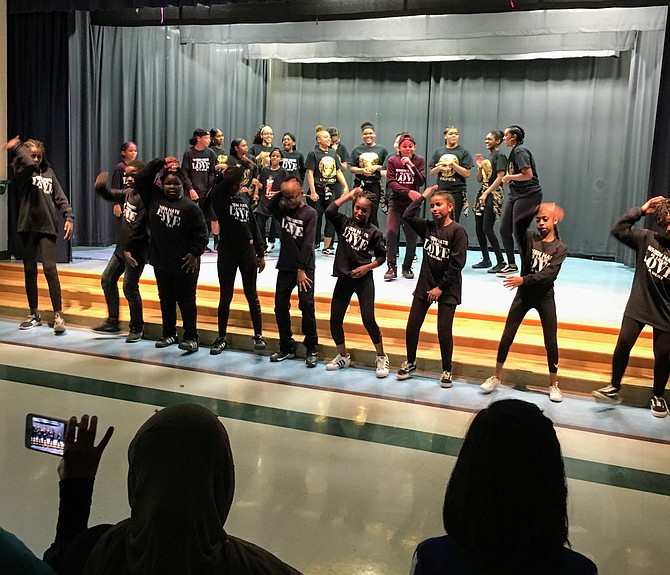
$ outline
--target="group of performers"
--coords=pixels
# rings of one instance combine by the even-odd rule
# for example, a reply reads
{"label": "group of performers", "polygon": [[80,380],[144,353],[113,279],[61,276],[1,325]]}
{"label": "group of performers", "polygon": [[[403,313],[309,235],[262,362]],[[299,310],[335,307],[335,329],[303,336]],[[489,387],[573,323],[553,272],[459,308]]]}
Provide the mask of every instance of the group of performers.
{"label": "group of performers", "polygon": [[[503,365],[520,324],[530,308],[539,311],[549,368],[549,399],[559,403],[563,397],[557,381],[558,356],[556,311],[553,286],[568,251],[557,230],[564,211],[554,203],[544,203],[534,158],[524,143],[525,131],[517,124],[485,134],[488,157],[470,153],[459,145],[459,130],[451,125],[444,130],[444,145],[435,151],[429,164],[417,153],[415,140],[407,131],[397,135],[392,154],[376,142],[375,126],[366,121],[361,127],[362,143],[348,153],[335,128],[316,127],[314,148],[303,158],[292,133],[283,134],[281,148],[273,145],[273,128],[261,125],[250,148],[244,139],[233,139],[229,151],[223,149],[224,135],[219,129],[196,129],[181,162],[175,157],[156,158],[145,165],[137,161],[137,145],[126,142],[108,188],[108,173],[99,173],[94,188],[101,197],[114,203],[120,221],[116,248],[101,278],[109,315],[95,332],[120,334],[118,279],[124,275],[123,291],[130,308],[128,344],[142,340],[144,327],[139,279],[147,261],[154,268],[162,315],[162,335],[155,344],[159,349],[175,345],[190,353],[198,350],[196,293],[201,255],[208,250],[209,236],[213,232],[220,289],[217,337],[209,351],[216,356],[227,348],[226,332],[236,273],[239,268],[254,330],[253,349],[261,354],[266,348],[255,278],[265,268],[265,256],[280,238],[274,310],[279,333],[279,349],[270,355],[271,362],[281,362],[297,355],[290,317],[290,295],[297,286],[307,368],[318,365],[318,339],[314,308],[315,252],[321,245],[323,218],[323,255],[333,256],[333,274],[337,279],[331,302],[330,328],[338,353],[325,367],[333,372],[351,365],[342,325],[353,294],[358,295],[363,323],[377,352],[375,375],[381,378],[389,375],[389,363],[374,312],[375,289],[372,270],[387,262],[384,281],[396,280],[399,230],[402,224],[407,241],[402,268],[403,278],[414,279],[413,264],[417,237],[422,238],[423,256],[406,327],[406,356],[395,377],[407,380],[415,371],[419,333],[429,307],[437,302],[439,340],[442,362],[441,387],[452,387],[453,319],[461,297],[462,270],[466,263],[468,236],[457,220],[469,208],[465,183],[474,167],[480,186],[473,208],[482,260],[473,266],[504,277],[504,287],[516,289],[498,349],[494,374],[481,385],[483,393],[491,393],[503,382]],[[638,252],[635,280],[614,354],[611,385],[593,392],[598,399],[616,404],[630,351],[645,324],[654,329],[654,387],[651,410],[659,418],[669,413],[663,396],[670,369],[670,292],[666,284],[670,268],[670,202],[659,196],[634,209],[615,225],[612,235]],[[42,142],[15,138],[7,143],[20,201],[18,231],[21,239],[30,316],[19,327],[26,330],[42,324],[37,299],[37,248],[41,250],[54,312],[54,332],[65,332],[55,258],[58,211],[65,217],[65,239],[72,237],[73,212],[46,159]],[[655,213],[659,232],[630,229],[645,214]],[[377,214],[380,207],[388,213],[386,236],[379,230]],[[420,218],[421,203],[428,201],[432,219]],[[177,305],[183,320],[183,338],[177,338]],[[351,191],[343,173],[349,168],[355,176]],[[492,227],[499,216],[502,249]],[[438,181],[425,189],[427,169]],[[351,217],[339,211],[346,202],[352,202]],[[515,240],[520,254],[521,273],[515,263]],[[507,158],[499,149],[503,141],[510,150]],[[496,257],[495,266],[488,255],[489,244]],[[538,231],[528,231],[533,220]]]}

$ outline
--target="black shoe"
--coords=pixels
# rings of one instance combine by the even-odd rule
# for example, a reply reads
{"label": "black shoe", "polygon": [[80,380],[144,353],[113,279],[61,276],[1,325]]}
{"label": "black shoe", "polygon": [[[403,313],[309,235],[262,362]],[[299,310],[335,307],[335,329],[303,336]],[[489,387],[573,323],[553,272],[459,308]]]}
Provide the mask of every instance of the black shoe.
{"label": "black shoe", "polygon": [[175,335],[171,336],[165,336],[157,340],[155,346],[157,348],[164,348],[178,343],[178,337]]}
{"label": "black shoe", "polygon": [[414,279],[414,274],[411,267],[407,267],[409,268],[403,266],[402,270],[402,274],[404,278],[409,279]]}
{"label": "black shoe", "polygon": [[314,349],[309,351],[308,350],[305,361],[306,367],[311,368],[318,366],[319,360],[318,353],[316,349]]}
{"label": "black shoe", "polygon": [[225,337],[217,337],[213,343],[210,349],[210,355],[217,355],[223,352],[227,347],[227,342]]}
{"label": "black shoe", "polygon": [[474,269],[486,269],[491,267],[493,263],[489,260],[482,260],[476,264],[472,265],[473,270]]}
{"label": "black shoe", "polygon": [[396,278],[397,278],[397,270],[395,265],[391,264],[389,264],[386,272],[384,275],[384,281],[390,281]]}
{"label": "black shoe", "polygon": [[143,330],[139,330],[137,331],[133,329],[129,332],[129,333],[126,339],[126,343],[135,343],[140,341],[143,337]]}
{"label": "black shoe", "polygon": [[94,332],[102,334],[119,334],[121,331],[118,319],[108,318],[101,324],[93,328]]}
{"label": "black shoe", "polygon": [[270,362],[279,362],[283,361],[287,359],[291,359],[295,357],[295,350],[288,351],[284,351],[280,349],[276,352],[273,353],[270,357]]}
{"label": "black shoe", "polygon": [[503,267],[497,275],[502,276],[510,275],[518,272],[518,268],[514,262]]}
{"label": "black shoe", "polygon": [[254,343],[253,344],[253,348],[254,352],[259,353],[265,351],[266,347],[266,342],[262,336],[260,335],[255,335],[252,339]]}
{"label": "black shoe", "polygon": [[195,339],[186,339],[179,343],[178,347],[182,350],[190,353],[197,352],[199,348],[198,341]]}
{"label": "black shoe", "polygon": [[487,273],[495,274],[499,273],[505,268],[507,264],[503,261],[498,263],[493,267],[487,270]]}

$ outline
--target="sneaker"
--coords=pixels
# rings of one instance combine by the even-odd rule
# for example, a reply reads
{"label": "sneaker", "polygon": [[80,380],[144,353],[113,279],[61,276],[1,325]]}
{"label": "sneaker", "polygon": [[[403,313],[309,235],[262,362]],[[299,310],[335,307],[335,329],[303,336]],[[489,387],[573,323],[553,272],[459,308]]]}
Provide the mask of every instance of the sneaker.
{"label": "sneaker", "polygon": [[121,331],[118,319],[108,318],[101,324],[93,328],[94,332],[102,334],[117,334]]}
{"label": "sneaker", "polygon": [[208,246],[206,247],[205,248],[204,254],[205,253],[212,253],[212,249]]}
{"label": "sneaker", "polygon": [[451,388],[453,385],[453,380],[452,373],[448,371],[443,371],[443,372],[440,378],[440,386],[443,388]]}
{"label": "sneaker", "polygon": [[503,272],[501,271],[508,265],[504,262],[500,262],[491,268],[487,270],[487,273],[495,274],[499,273]]}
{"label": "sneaker", "polygon": [[327,248],[324,248],[322,252],[323,255],[326,256],[335,256],[335,250],[331,247]]}
{"label": "sneaker", "polygon": [[311,368],[316,367],[319,362],[318,351],[314,349],[307,352],[305,360],[306,367]]}
{"label": "sneaker", "polygon": [[253,343],[253,351],[257,353],[260,353],[266,350],[266,342],[262,336],[260,335],[256,335],[252,337]]}
{"label": "sneaker", "polygon": [[390,281],[397,278],[397,270],[395,265],[391,264],[389,264],[386,272],[384,275],[384,281]]}
{"label": "sneaker", "polygon": [[550,401],[558,403],[563,401],[563,395],[557,383],[549,387],[549,397]]}
{"label": "sneaker", "polygon": [[621,399],[619,393],[620,389],[610,385],[599,389],[592,392],[592,394],[597,400],[605,402],[611,404],[621,404]]}
{"label": "sneaker", "polygon": [[269,252],[273,250],[275,245],[274,242],[268,242],[266,251]]}
{"label": "sneaker", "polygon": [[402,269],[402,274],[404,278],[409,279],[414,279],[414,274],[411,267],[408,268],[404,267]]}
{"label": "sneaker", "polygon": [[131,330],[126,338],[126,343],[135,343],[140,341],[143,337],[143,330],[135,331],[137,330]]}
{"label": "sneaker", "polygon": [[666,417],[668,414],[668,409],[666,401],[663,397],[659,397],[653,396],[650,402],[651,412],[653,416],[660,418]]}
{"label": "sneaker", "polygon": [[24,330],[28,330],[38,326],[42,325],[41,317],[39,313],[30,314],[25,321],[21,322],[18,329]]}
{"label": "sneaker", "polygon": [[402,363],[401,368],[397,371],[396,375],[396,379],[403,380],[411,377],[412,373],[416,371],[416,362],[411,362],[406,361]]}
{"label": "sneaker", "polygon": [[198,341],[195,339],[186,339],[180,342],[178,346],[181,350],[191,353],[197,352],[199,348]]}
{"label": "sneaker", "polygon": [[287,359],[291,359],[295,357],[295,350],[287,351],[280,350],[271,354],[270,359],[271,362],[279,362],[283,361]]}
{"label": "sneaker", "polygon": [[512,264],[508,264],[503,267],[499,272],[497,272],[499,276],[505,276],[511,274],[517,273],[518,271],[518,267],[513,262]]}
{"label": "sneaker", "polygon": [[210,355],[217,355],[223,352],[227,347],[227,342],[225,337],[217,337],[214,341],[210,348]]}
{"label": "sneaker", "polygon": [[326,370],[330,371],[334,371],[345,368],[349,367],[351,363],[350,355],[343,356],[338,353],[336,357],[326,364]]}
{"label": "sneaker", "polygon": [[486,379],[484,383],[480,385],[480,390],[487,394],[493,392],[501,383],[500,379],[494,375]]}
{"label": "sneaker", "polygon": [[57,312],[54,317],[54,334],[58,335],[65,333],[66,329],[64,318]]}
{"label": "sneaker", "polygon": [[413,262],[417,262],[418,260],[418,255],[415,254],[413,257]]}
{"label": "sneaker", "polygon": [[178,339],[176,335],[171,336],[166,336],[162,337],[155,342],[155,347],[161,349],[178,343]]}
{"label": "sneaker", "polygon": [[474,269],[484,269],[491,268],[492,264],[493,263],[489,260],[481,260],[481,261],[477,263],[472,265],[473,270]]}
{"label": "sneaker", "polygon": [[376,367],[375,372],[377,378],[384,378],[388,376],[389,372],[389,361],[388,356],[384,355],[376,355]]}

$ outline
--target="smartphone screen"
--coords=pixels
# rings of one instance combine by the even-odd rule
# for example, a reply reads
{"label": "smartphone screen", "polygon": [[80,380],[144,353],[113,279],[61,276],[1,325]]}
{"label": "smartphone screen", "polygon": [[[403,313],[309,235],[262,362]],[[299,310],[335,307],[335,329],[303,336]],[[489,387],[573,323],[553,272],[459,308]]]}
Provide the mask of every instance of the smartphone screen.
{"label": "smartphone screen", "polygon": [[65,434],[68,422],[64,420],[51,418],[34,414],[29,414],[26,416],[25,437],[25,446],[30,449],[55,455],[62,456],[63,454]]}

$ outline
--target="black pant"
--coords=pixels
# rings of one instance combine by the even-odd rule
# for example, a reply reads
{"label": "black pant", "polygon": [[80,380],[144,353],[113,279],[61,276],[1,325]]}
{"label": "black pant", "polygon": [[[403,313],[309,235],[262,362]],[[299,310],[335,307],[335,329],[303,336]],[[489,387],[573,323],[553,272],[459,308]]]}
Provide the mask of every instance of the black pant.
{"label": "black pant", "polygon": [[[612,359],[612,385],[617,388],[621,388],[621,381],[628,363],[631,351],[645,324],[624,315],[621,328]],[[657,397],[663,396],[670,372],[670,333],[653,327],[654,376],[653,387],[653,395]]]}
{"label": "black pant", "polygon": [[[257,224],[262,236],[267,238],[268,242],[275,243],[276,239],[279,235],[277,222],[272,216],[259,213],[255,211],[255,217]],[[269,231],[266,237],[266,229],[268,218],[270,221]]]}
{"label": "black pant", "polygon": [[[280,339],[280,349],[284,352],[294,351],[295,347],[291,325],[290,310],[291,306],[290,301],[291,292],[297,285],[297,272],[278,270],[275,297],[275,313]],[[308,351],[315,349],[318,342],[315,314],[314,293],[314,270],[306,270],[307,277],[311,280],[312,285],[307,291],[298,291],[299,303],[299,308],[302,314],[302,330],[304,337],[304,343]]]}
{"label": "black pant", "polygon": [[557,373],[559,356],[557,341],[557,322],[555,302],[553,293],[547,294],[540,298],[521,297],[518,292],[512,302],[500,342],[497,354],[497,362],[502,364],[506,360],[508,353],[518,329],[528,311],[533,308],[538,311],[543,331],[544,343],[547,354],[548,369],[550,373]]}
{"label": "black pant", "polygon": [[257,291],[257,259],[254,245],[250,243],[244,249],[237,246],[231,247],[219,245],[217,264],[217,269],[220,287],[220,294],[218,310],[218,332],[221,337],[226,337],[227,328],[237,269],[239,269],[242,279],[244,293],[248,303],[255,334],[262,335],[262,322],[261,309]]}
{"label": "black pant", "polygon": [[465,201],[465,190],[448,190],[451,194],[454,200],[453,217],[454,221],[459,222],[460,220],[460,216],[462,212]]}
{"label": "black pant", "polygon": [[198,339],[197,324],[196,289],[199,271],[199,266],[194,272],[188,273],[181,271],[172,272],[154,268],[162,315],[162,337],[177,336],[176,324],[177,316],[175,311],[178,304],[181,315],[184,331],[183,336],[185,340]]}
{"label": "black pant", "polygon": [[38,259],[38,248],[41,253],[43,266],[43,272],[46,278],[53,310],[58,311],[62,310],[61,288],[56,267],[56,236],[35,232],[20,232],[19,235],[22,246],[24,273],[25,288],[28,301],[31,312],[38,309],[37,263]]}
{"label": "black pant", "polygon": [[389,265],[396,266],[399,240],[399,228],[401,224],[405,233],[406,245],[403,267],[408,268],[412,266],[413,261],[416,250],[417,234],[412,227],[402,220],[402,216],[412,201],[406,196],[392,195],[389,199],[389,208],[387,216],[387,261]]}
{"label": "black pant", "polygon": [[380,202],[382,191],[381,181],[364,181],[354,180],[354,186],[360,186],[368,196],[368,194],[373,197],[371,215],[369,221],[373,226],[379,227],[378,216],[378,207]]}
{"label": "black pant", "polygon": [[475,220],[476,233],[484,262],[489,260],[488,246],[489,242],[495,254],[498,263],[502,263],[504,260],[498,239],[494,231],[494,225],[496,218],[494,207],[494,199],[492,194],[488,194],[486,198],[484,206],[481,215],[476,215]]}
{"label": "black pant", "polygon": [[[317,211],[317,222],[315,238],[315,245],[319,244],[322,239],[322,224],[325,211],[328,207],[339,195],[335,193],[335,185],[331,185],[330,187],[324,188],[316,186],[315,190],[319,197],[318,201],[315,202],[307,195],[307,203]],[[330,220],[326,217],[324,236],[334,238],[335,234],[335,230],[334,226]]]}
{"label": "black pant", "polygon": [[353,294],[357,295],[363,323],[374,345],[378,345],[381,341],[381,333],[375,318],[374,308],[375,294],[375,289],[372,272],[360,279],[338,277],[334,290],[331,302],[330,329],[332,337],[336,345],[342,345],[345,341],[343,323],[345,315]]}
{"label": "black pant", "polygon": [[524,236],[534,218],[536,211],[542,200],[542,192],[540,191],[527,196],[520,197],[516,199],[509,198],[503,209],[500,228],[500,233],[507,258],[508,263],[514,263],[514,239],[516,239],[518,245],[521,246],[523,241]]}
{"label": "black pant", "polygon": [[[440,346],[442,365],[443,371],[452,371],[453,341],[452,329],[456,306],[455,304],[438,303],[438,317],[437,326],[438,338]],[[414,296],[408,319],[406,331],[406,338],[407,360],[410,362],[415,362],[421,327],[423,323],[428,310],[431,304],[427,299],[422,299]]]}
{"label": "black pant", "polygon": [[131,331],[142,331],[144,326],[142,301],[139,289],[139,282],[145,263],[142,259],[138,259],[136,268],[131,266],[119,255],[113,254],[101,276],[101,284],[105,297],[108,309],[108,318],[119,320],[119,299],[118,280],[123,274],[123,292],[129,306],[130,314],[129,326]]}

